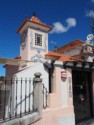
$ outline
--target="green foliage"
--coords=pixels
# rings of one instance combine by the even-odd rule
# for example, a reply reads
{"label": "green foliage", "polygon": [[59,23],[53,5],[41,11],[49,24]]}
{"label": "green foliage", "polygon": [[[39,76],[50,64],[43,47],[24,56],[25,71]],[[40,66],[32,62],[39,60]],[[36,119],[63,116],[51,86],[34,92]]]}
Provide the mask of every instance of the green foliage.
{"label": "green foliage", "polygon": [[0,81],[3,81],[4,77],[5,76],[0,76]]}

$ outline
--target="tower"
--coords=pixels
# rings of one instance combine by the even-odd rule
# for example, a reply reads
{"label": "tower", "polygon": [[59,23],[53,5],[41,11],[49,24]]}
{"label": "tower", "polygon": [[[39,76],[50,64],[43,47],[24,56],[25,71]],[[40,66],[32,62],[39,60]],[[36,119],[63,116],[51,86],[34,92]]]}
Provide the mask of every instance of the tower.
{"label": "tower", "polygon": [[82,56],[84,61],[89,62],[93,62],[93,54],[94,54],[93,50],[93,46],[90,44],[86,44],[82,46],[81,55]]}
{"label": "tower", "polygon": [[89,62],[93,62],[94,58],[93,54],[94,56],[94,46],[93,41],[94,37],[93,34],[89,34],[87,37],[86,43],[82,46],[81,54],[83,58],[84,61]]}
{"label": "tower", "polygon": [[44,58],[45,53],[49,52],[48,51],[48,33],[52,28],[52,27],[45,24],[41,21],[35,16],[35,15],[31,17],[31,19],[26,18],[25,20],[18,29],[17,32],[18,33],[19,33],[21,37],[20,46],[20,55],[22,60],[27,60],[31,61],[36,62],[42,61]]}

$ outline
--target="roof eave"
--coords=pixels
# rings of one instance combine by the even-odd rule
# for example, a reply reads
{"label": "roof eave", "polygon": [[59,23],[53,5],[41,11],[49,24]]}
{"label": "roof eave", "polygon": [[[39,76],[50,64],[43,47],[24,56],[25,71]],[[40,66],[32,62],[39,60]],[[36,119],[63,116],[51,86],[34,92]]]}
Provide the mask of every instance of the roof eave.
{"label": "roof eave", "polygon": [[17,32],[18,33],[19,33],[23,26],[27,23],[29,19],[25,19],[18,29]]}
{"label": "roof eave", "polygon": [[37,22],[31,21],[28,19],[26,19],[20,26],[17,31],[17,33],[19,33],[23,26],[28,22],[32,23],[43,26],[44,27],[48,28],[48,32],[52,30],[54,28],[45,24],[35,23]]}

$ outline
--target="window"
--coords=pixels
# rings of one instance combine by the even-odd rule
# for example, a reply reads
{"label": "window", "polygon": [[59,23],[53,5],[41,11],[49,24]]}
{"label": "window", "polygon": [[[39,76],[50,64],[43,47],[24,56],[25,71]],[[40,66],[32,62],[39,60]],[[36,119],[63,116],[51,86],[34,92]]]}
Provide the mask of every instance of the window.
{"label": "window", "polygon": [[35,45],[42,46],[42,35],[35,33]]}

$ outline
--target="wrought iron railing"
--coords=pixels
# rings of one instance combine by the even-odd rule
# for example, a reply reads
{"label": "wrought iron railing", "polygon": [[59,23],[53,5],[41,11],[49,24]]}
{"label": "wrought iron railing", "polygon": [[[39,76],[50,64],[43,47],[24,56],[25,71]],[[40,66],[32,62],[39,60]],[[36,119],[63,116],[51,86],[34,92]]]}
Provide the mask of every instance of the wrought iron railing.
{"label": "wrought iron railing", "polygon": [[[33,104],[34,95],[33,92],[34,88],[33,84],[33,80],[31,79],[19,78],[21,79],[16,78],[16,79],[13,78],[9,79],[11,78],[7,78],[5,79],[4,79],[0,88],[0,122],[5,122],[9,120],[16,119],[14,118],[19,118],[25,115],[32,114],[30,113],[37,111],[32,107],[34,107]],[[47,100],[48,92],[44,85],[45,84],[42,84],[43,90],[42,89],[43,97],[43,108],[46,108],[47,106]]]}

